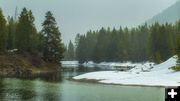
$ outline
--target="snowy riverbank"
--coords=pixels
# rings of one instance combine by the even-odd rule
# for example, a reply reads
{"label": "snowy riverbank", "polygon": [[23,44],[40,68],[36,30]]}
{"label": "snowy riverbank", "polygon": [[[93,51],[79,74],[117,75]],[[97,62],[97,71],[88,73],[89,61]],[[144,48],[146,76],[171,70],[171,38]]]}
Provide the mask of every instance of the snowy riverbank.
{"label": "snowy riverbank", "polygon": [[[162,63],[157,65],[154,65],[153,68],[149,65],[146,65],[142,67],[142,65],[136,65],[136,67],[126,72],[112,71],[105,71],[88,73],[74,77],[72,78],[75,80],[84,80],[82,79],[89,80],[96,80],[100,83],[111,84],[115,84],[132,85],[137,85],[154,86],[180,86],[180,72],[175,72],[172,70],[168,68],[170,68],[176,65],[177,57],[175,56]],[[149,69],[149,72],[144,72],[143,70],[144,68]]]}
{"label": "snowy riverbank", "polygon": [[148,71],[151,67],[152,66],[155,64],[151,62],[137,63],[127,62],[121,63],[123,62],[107,62],[95,63],[91,61],[83,63],[84,64],[79,64],[78,61],[61,61],[63,67],[70,68],[75,68],[80,66],[80,65],[85,67],[92,68],[97,67],[104,70],[114,70],[118,68],[116,67],[139,67],[137,68],[133,68],[136,69],[132,71],[140,71],[145,70],[143,71]]}

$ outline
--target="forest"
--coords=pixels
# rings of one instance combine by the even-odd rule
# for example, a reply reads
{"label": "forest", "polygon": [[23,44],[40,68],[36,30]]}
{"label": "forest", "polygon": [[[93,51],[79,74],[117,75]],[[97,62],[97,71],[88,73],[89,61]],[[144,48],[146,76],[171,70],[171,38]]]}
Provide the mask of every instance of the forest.
{"label": "forest", "polygon": [[78,34],[77,35],[75,39],[75,43],[74,46],[70,40],[68,47],[67,45],[66,48],[65,59],[70,60],[77,60],[81,63],[88,62],[86,61],[103,62],[124,62],[128,61],[135,62],[142,62],[151,61],[157,63],[159,63],[166,60],[174,55],[179,54],[180,46],[179,48],[180,41],[179,43],[180,35],[180,20],[173,24],[168,24],[170,23],[163,24],[155,23],[151,25],[146,24],[138,26],[139,27],[133,28],[124,28],[120,27],[119,29],[113,28],[114,29],[107,28],[103,28],[103,26],[100,30],[94,31],[89,30],[86,34],[82,35]]}
{"label": "forest", "polygon": [[3,54],[13,50],[18,50],[16,54],[26,54],[26,53],[42,58],[44,61],[52,63],[60,63],[61,60],[78,60],[81,64],[88,61],[101,62],[124,62],[128,61],[135,62],[139,62],[152,61],[158,63],[162,62],[176,54],[178,55],[180,34],[180,20],[173,24],[168,23],[164,24],[155,23],[151,25],[145,24],[139,26],[135,28],[129,28],[125,27],[125,28],[120,27],[111,29],[112,28],[102,28],[98,30],[94,31],[90,30],[85,34],[77,34],[74,42],[70,41],[67,46],[63,45],[61,38],[61,34],[59,30],[55,19],[49,10],[45,15],[45,19],[42,23],[42,30],[38,32],[34,23],[35,19],[31,10],[28,10],[24,7],[18,18],[14,17],[8,17],[7,21],[3,14],[2,10],[0,10],[0,53]]}
{"label": "forest", "polygon": [[42,58],[45,62],[50,63],[60,64],[60,62],[63,57],[64,48],[62,43],[61,40],[61,34],[58,28],[55,18],[54,18],[52,13],[49,10],[45,15],[44,22],[42,22],[42,30],[38,32],[36,27],[34,23],[35,19],[31,10],[27,10],[26,8],[23,8],[20,14],[14,17],[10,17],[10,16],[6,19],[3,14],[3,12],[0,8],[0,54],[2,55],[7,54],[13,52],[16,54],[19,54],[27,56],[26,54],[33,56],[35,56],[32,58],[37,58],[37,57],[41,60]]}

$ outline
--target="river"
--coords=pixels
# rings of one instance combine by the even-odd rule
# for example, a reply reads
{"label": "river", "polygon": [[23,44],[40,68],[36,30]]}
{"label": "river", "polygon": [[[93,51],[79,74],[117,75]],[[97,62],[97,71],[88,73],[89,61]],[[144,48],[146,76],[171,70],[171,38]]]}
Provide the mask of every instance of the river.
{"label": "river", "polygon": [[85,69],[87,70],[81,70],[65,72],[55,73],[52,74],[47,76],[36,78],[21,79],[15,78],[1,78],[0,81],[0,101],[164,101],[165,99],[165,93],[164,88],[158,87],[149,87],[127,86],[113,85],[93,84],[77,82],[72,81],[68,80],[67,79],[73,76],[92,71],[94,71],[95,70],[91,70]]}

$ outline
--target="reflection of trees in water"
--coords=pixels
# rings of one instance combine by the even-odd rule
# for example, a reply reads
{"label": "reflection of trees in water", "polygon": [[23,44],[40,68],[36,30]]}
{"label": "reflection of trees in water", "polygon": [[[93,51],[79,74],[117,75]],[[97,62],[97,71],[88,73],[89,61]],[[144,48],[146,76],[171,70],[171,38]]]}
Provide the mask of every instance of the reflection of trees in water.
{"label": "reflection of trees in water", "polygon": [[79,66],[77,71],[75,72],[89,72],[98,71],[103,70],[97,67],[91,67]]}
{"label": "reflection of trees in water", "polygon": [[[61,72],[63,80],[64,79],[68,79],[73,77],[79,75],[89,72],[98,71],[103,70],[97,67],[87,67],[80,65],[79,67],[75,67],[72,69],[66,70],[68,71]],[[67,68],[69,67],[64,67]],[[70,66],[69,68],[71,68]]]}
{"label": "reflection of trees in water", "polygon": [[[9,79],[3,78],[5,79],[0,79],[0,101],[61,101],[60,98],[61,98],[60,91],[59,82],[58,84],[56,83],[42,81],[38,79],[36,80],[32,80],[14,79]],[[54,79],[56,78],[54,77],[53,77]]]}
{"label": "reflection of trees in water", "polygon": [[61,72],[50,72],[46,73],[40,73],[33,75],[25,77],[19,77],[19,79],[26,80],[33,80],[38,79],[49,82],[62,82],[63,78],[62,80]]}
{"label": "reflection of trees in water", "polygon": [[[15,100],[20,101],[61,101],[61,96],[62,91],[61,82],[63,82],[63,79],[69,78],[86,72],[94,71],[97,68],[91,68],[91,69],[84,67],[78,67],[80,68],[75,71],[61,72],[45,73],[41,73],[37,75],[34,75],[30,77],[24,77],[20,79],[15,79],[11,78],[7,79],[6,78],[2,79],[0,79],[0,101],[3,99],[6,99],[7,101],[11,101]],[[10,95],[12,97],[9,97]],[[8,94],[9,96],[7,96]]]}
{"label": "reflection of trees in water", "polygon": [[37,79],[37,78],[43,81],[35,80],[37,82],[32,82],[35,84],[31,84],[31,94],[27,96],[26,94],[22,94],[22,98],[25,99],[31,96],[31,95],[35,96],[33,97],[33,101],[61,101],[60,98],[61,98],[58,90],[56,86],[52,85],[56,82],[62,82],[62,78],[61,73],[57,72],[52,72],[48,73],[41,73],[30,78],[31,79]]}
{"label": "reflection of trees in water", "polygon": [[4,96],[4,87],[3,80],[4,79],[0,78],[0,101],[4,98],[5,94]]}
{"label": "reflection of trees in water", "polygon": [[61,96],[59,92],[61,91],[59,85],[60,85],[59,83],[47,82],[47,78],[45,83],[45,81],[37,80],[36,81],[35,83],[34,81],[35,87],[36,97],[32,100],[34,101],[61,101]]}
{"label": "reflection of trees in water", "polygon": [[35,87],[34,88],[35,84],[33,82],[24,80],[19,80],[18,84],[16,85],[19,85],[20,89],[18,89],[16,93],[17,93],[17,96],[18,94],[20,99],[25,101],[26,100],[32,99],[32,98],[36,96]]}
{"label": "reflection of trees in water", "polygon": [[[11,101],[31,101],[60,101],[60,97],[59,92],[60,91],[56,92],[57,88],[57,86],[54,87],[53,82],[58,82],[62,81],[61,74],[62,73],[45,73],[47,74],[42,74],[36,75],[32,77],[25,78],[25,77],[21,79],[16,79],[12,78],[6,79],[8,78],[1,79],[0,77],[0,101],[4,100]],[[51,89],[54,88],[54,90]],[[48,84],[50,83],[51,85]],[[37,79],[38,78],[40,79]]]}
{"label": "reflection of trees in water", "polygon": [[51,92],[50,93],[48,87],[47,89],[44,89],[44,92],[42,96],[43,97],[42,101],[61,101],[61,95],[58,93],[53,92],[55,93]]}
{"label": "reflection of trees in water", "polygon": [[63,80],[60,72],[50,72],[52,73],[40,74],[39,77],[40,79],[45,81],[52,82],[62,82],[62,80]]}
{"label": "reflection of trees in water", "polygon": [[[34,86],[30,83],[24,83],[23,80],[12,80],[4,78],[0,79],[0,101],[22,101],[33,98],[33,97],[35,93],[28,89],[27,87],[32,86]],[[33,89],[32,87],[29,88]]]}

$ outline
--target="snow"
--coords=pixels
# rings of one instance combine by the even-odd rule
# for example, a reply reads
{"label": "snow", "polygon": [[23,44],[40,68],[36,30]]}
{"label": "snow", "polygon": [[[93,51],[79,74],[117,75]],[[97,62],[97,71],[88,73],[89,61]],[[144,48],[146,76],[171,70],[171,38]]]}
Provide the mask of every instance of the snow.
{"label": "snow", "polygon": [[62,66],[65,67],[78,67],[79,65],[78,61],[61,61]]}
{"label": "snow", "polygon": [[85,68],[86,67],[92,68],[96,66],[96,65],[93,61],[89,61],[82,64]]}
{"label": "snow", "polygon": [[[134,68],[126,72],[112,71],[104,71],[88,73],[74,77],[72,78],[76,80],[85,79],[94,80],[98,80],[98,82],[108,84],[115,84],[132,85],[136,85],[155,86],[180,86],[180,72],[175,72],[172,70],[168,68],[175,66],[176,66],[177,56],[174,56],[172,57],[166,61],[160,64],[155,65],[149,62],[142,64],[136,64]],[[129,65],[131,63],[127,63],[126,66],[127,64]]]}
{"label": "snow", "polygon": [[[125,63],[119,62],[107,62],[95,63],[92,61],[84,62],[83,64],[79,64],[78,61],[61,61],[63,67],[69,67],[69,68],[73,67],[74,68],[79,66],[80,65],[84,66],[85,67],[92,68],[96,67],[106,70],[114,70],[118,69],[115,67],[135,67],[134,70],[131,71],[147,71],[151,68],[150,67],[149,65],[153,65],[155,63],[149,62],[140,63],[124,62]],[[139,68],[140,67],[142,68]]]}

